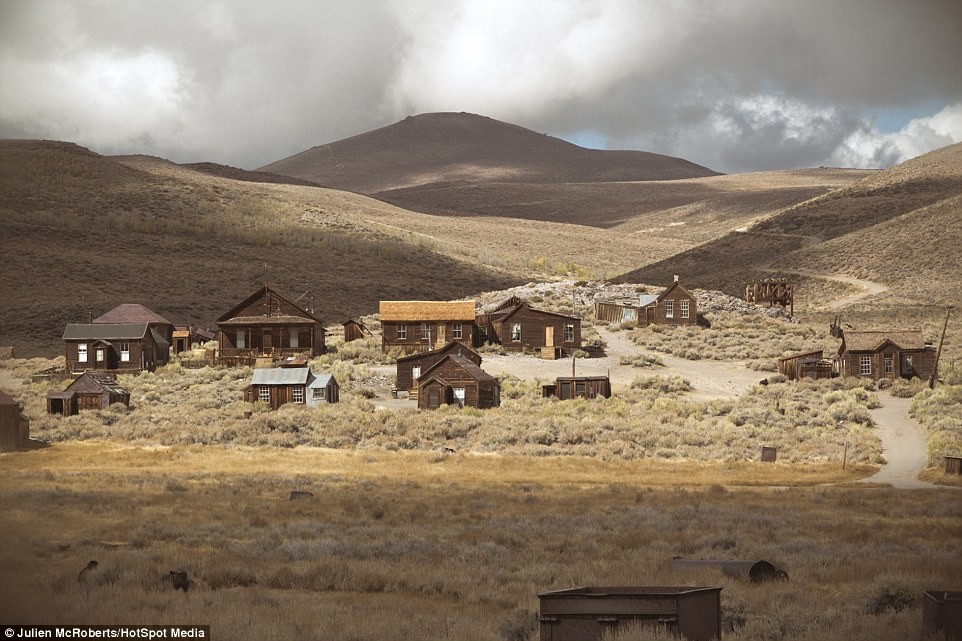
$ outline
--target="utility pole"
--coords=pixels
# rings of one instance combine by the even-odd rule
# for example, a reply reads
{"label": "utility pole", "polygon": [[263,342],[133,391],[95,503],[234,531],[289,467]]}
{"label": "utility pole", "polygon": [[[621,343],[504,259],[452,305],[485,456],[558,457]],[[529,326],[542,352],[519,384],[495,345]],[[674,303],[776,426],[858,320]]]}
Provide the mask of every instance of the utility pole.
{"label": "utility pole", "polygon": [[950,305],[947,309],[946,317],[944,323],[939,344],[936,355],[932,373],[930,377],[929,384],[930,389],[934,389],[938,374],[938,366],[944,342],[947,326],[953,307]]}

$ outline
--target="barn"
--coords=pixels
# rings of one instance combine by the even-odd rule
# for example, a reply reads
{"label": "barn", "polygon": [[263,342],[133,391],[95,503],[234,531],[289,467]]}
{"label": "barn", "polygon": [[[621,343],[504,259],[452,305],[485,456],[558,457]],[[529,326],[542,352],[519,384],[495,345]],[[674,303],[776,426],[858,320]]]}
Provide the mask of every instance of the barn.
{"label": "barn", "polygon": [[456,354],[447,354],[441,360],[422,372],[421,376],[418,380],[418,409],[435,409],[443,404],[484,409],[500,406],[500,386],[498,381],[465,356]]}
{"label": "barn", "polygon": [[0,451],[6,452],[15,451],[25,446],[29,440],[29,420],[23,416],[23,406],[5,392],[0,389]]}
{"label": "barn", "polygon": [[52,392],[47,394],[47,412],[53,414],[61,414],[65,416],[71,416],[85,410],[103,410],[115,403],[122,403],[129,406],[130,393],[120,385],[108,373],[91,371],[84,373],[67,386],[62,392]]}
{"label": "barn", "polygon": [[371,333],[363,323],[357,320],[349,319],[343,323],[344,341],[345,343],[364,338],[365,335],[370,335]]}

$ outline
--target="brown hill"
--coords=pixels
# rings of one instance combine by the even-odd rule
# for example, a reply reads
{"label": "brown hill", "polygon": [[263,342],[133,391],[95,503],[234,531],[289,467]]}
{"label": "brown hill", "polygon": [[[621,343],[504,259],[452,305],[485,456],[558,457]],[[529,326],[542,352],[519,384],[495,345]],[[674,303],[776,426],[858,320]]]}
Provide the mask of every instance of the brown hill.
{"label": "brown hill", "polygon": [[962,195],[962,144],[955,144],[929,153],[797,205],[785,208],[749,226],[614,279],[619,282],[663,282],[680,273],[691,286],[722,290],[739,296],[748,280],[772,275],[773,270],[814,270],[876,281],[889,287],[893,296],[921,303],[949,303],[962,297],[962,255],[957,249],[962,241],[959,206]]}
{"label": "brown hill", "polygon": [[184,163],[183,166],[196,171],[224,178],[250,182],[285,184],[320,187],[321,185],[313,181],[261,171],[252,171],[210,162],[199,162],[197,163]]}
{"label": "brown hill", "polygon": [[371,194],[423,185],[458,182],[475,183],[572,183],[678,179],[714,175],[718,173],[682,159],[640,151],[603,151],[586,149],[553,137],[489,118],[468,113],[430,113],[407,118],[397,123],[349,138],[315,147],[290,157],[264,166],[259,170],[303,178],[335,188]]}

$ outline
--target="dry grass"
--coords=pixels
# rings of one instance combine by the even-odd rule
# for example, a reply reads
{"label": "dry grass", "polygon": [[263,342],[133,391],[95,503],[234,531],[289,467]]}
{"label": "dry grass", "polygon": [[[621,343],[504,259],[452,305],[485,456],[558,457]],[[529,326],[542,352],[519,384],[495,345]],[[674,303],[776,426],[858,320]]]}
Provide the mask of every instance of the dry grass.
{"label": "dry grass", "polygon": [[[764,464],[712,466],[460,455],[441,457],[429,453],[213,448],[199,446],[137,447],[90,441],[0,457],[5,483],[0,492],[0,512],[6,538],[0,558],[9,580],[0,589],[0,618],[25,623],[209,623],[217,639],[536,639],[537,592],[580,585],[721,585],[725,638],[736,641],[789,640],[899,641],[921,635],[920,591],[946,585],[962,568],[958,557],[960,505],[946,490],[906,492],[860,487],[737,489],[728,483],[754,479],[767,483],[792,482],[799,468]],[[673,555],[697,558],[763,558],[790,572],[789,583],[756,587],[712,573],[675,574],[669,564]],[[171,569],[187,570],[198,586],[188,594],[171,591],[160,578]],[[77,572],[92,558],[100,563],[85,585],[76,583]],[[311,501],[287,501],[293,489],[315,493]]]}

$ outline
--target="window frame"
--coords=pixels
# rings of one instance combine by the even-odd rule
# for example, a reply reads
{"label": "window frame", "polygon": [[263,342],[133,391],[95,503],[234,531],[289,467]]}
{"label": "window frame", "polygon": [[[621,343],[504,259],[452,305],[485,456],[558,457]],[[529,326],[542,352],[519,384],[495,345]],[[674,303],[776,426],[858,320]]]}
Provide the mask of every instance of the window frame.
{"label": "window frame", "polygon": [[566,343],[570,343],[574,342],[575,338],[575,323],[565,323],[563,331],[563,341]]}
{"label": "window frame", "polygon": [[78,362],[83,363],[88,362],[88,343],[79,343],[77,347],[78,347]]}
{"label": "window frame", "polygon": [[407,340],[407,325],[404,323],[398,323],[396,331],[397,340]]}
{"label": "window frame", "polygon": [[452,338],[455,340],[463,340],[463,323],[459,322],[455,322],[452,327]]}
{"label": "window frame", "polygon": [[263,401],[269,403],[271,399],[271,392],[270,387],[266,386],[258,386],[258,400]]}
{"label": "window frame", "polygon": [[872,360],[871,355],[860,355],[859,360],[859,376],[872,376]]}
{"label": "window frame", "polygon": [[120,348],[120,358],[121,362],[130,362],[130,342],[122,342]]}
{"label": "window frame", "polygon": [[680,318],[685,319],[690,319],[690,301],[686,300],[680,300],[679,303]]}
{"label": "window frame", "polygon": [[292,403],[299,404],[305,404],[305,391],[304,386],[297,385],[292,387],[291,397]]}
{"label": "window frame", "polygon": [[511,327],[511,342],[522,342],[522,323],[513,323]]}
{"label": "window frame", "polygon": [[674,318],[674,300],[664,300],[665,318]]}
{"label": "window frame", "polygon": [[430,342],[431,324],[422,321],[420,329],[420,340],[424,342]]}

